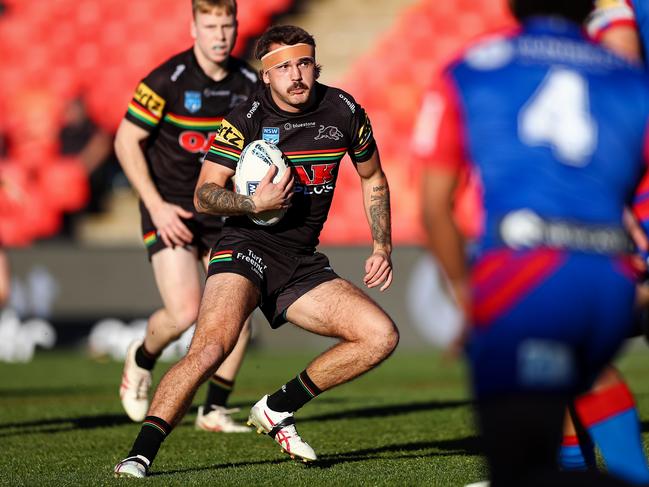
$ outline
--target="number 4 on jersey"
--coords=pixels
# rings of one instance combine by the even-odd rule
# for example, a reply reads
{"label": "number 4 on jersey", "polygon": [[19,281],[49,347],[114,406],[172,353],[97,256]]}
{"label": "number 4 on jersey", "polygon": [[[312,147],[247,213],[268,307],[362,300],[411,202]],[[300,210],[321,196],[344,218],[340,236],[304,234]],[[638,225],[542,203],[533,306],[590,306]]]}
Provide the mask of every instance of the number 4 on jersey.
{"label": "number 4 on jersey", "polygon": [[597,125],[590,113],[589,93],[587,81],[578,73],[564,69],[554,68],[549,73],[532,97],[521,110],[519,117],[519,136],[523,143],[532,146],[549,146],[559,161],[570,166],[582,167],[587,165],[597,146]]}

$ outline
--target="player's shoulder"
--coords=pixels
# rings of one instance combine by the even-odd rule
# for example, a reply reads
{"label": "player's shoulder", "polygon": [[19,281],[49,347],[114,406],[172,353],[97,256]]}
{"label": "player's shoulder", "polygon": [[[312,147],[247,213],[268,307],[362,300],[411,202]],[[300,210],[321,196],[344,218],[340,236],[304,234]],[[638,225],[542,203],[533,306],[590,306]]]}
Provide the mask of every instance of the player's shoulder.
{"label": "player's shoulder", "polygon": [[318,93],[317,95],[320,99],[320,104],[330,106],[338,112],[344,115],[347,114],[353,115],[360,109],[360,105],[350,93],[342,89],[318,83],[317,87]]}
{"label": "player's shoulder", "polygon": [[242,79],[253,85],[257,84],[259,80],[257,73],[251,65],[245,61],[231,55],[228,68],[233,75]]}
{"label": "player's shoulder", "polygon": [[240,125],[249,125],[249,124],[259,120],[263,117],[263,110],[262,105],[264,101],[263,98],[263,90],[259,89],[253,92],[247,100],[235,106],[228,114],[225,118],[232,123]]}
{"label": "player's shoulder", "polygon": [[487,71],[498,70],[503,68],[514,62],[516,55],[515,38],[520,35],[521,31],[520,27],[514,28],[508,28],[482,34],[474,38],[450,56],[450,57],[443,67],[442,74],[448,74],[461,68],[467,68],[471,70],[482,71]]}
{"label": "player's shoulder", "polygon": [[182,77],[191,68],[191,58],[192,54],[191,48],[178,53],[172,56],[157,66],[149,73],[145,79],[160,85],[169,85],[178,82]]}

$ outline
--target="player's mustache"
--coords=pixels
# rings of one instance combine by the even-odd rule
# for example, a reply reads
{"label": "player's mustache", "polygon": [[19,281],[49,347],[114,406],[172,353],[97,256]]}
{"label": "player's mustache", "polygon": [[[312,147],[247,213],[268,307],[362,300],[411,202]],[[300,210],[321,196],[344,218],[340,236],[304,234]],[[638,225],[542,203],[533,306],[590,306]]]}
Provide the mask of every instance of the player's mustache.
{"label": "player's mustache", "polygon": [[289,93],[295,90],[304,89],[302,90],[307,90],[309,89],[308,86],[303,83],[299,81],[297,81],[293,83],[291,87],[287,90]]}

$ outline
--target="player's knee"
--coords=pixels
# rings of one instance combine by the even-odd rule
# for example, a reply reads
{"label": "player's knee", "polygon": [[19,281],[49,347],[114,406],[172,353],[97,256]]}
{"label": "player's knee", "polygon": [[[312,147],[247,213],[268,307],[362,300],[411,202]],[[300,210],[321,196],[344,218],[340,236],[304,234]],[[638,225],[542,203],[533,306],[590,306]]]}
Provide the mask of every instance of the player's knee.
{"label": "player's knee", "polygon": [[198,315],[198,303],[193,303],[189,302],[175,307],[171,309],[168,309],[174,329],[179,337],[186,330],[196,322]]}
{"label": "player's knee", "polygon": [[387,318],[378,323],[375,323],[371,330],[365,336],[365,341],[373,359],[373,361],[378,362],[385,360],[393,352],[397,346],[399,341],[399,333],[397,328],[393,322]]}
{"label": "player's knee", "polygon": [[192,369],[199,375],[206,378],[213,374],[221,363],[225,353],[223,347],[219,344],[212,344],[200,347],[190,347],[185,359],[190,362]]}

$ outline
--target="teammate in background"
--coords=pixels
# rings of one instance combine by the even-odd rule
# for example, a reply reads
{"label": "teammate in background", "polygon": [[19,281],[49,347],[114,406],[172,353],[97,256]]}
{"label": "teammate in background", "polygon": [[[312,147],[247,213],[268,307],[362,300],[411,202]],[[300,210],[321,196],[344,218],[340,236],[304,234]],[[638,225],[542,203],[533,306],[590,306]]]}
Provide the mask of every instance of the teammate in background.
{"label": "teammate in background", "polygon": [[[445,71],[444,81],[436,92],[441,108],[441,120],[429,125],[439,127],[428,150],[418,153],[437,169],[424,175],[424,212],[430,247],[447,273],[456,297],[472,322],[468,350],[479,419],[494,486],[545,485],[614,485],[618,482],[594,472],[558,472],[557,459],[564,412],[573,394],[585,391],[618,349],[633,326],[634,282],[623,266],[630,246],[621,218],[644,168],[640,163],[645,153],[649,107],[649,87],[645,76],[622,59],[586,41],[579,27],[592,8],[591,0],[511,0],[512,11],[523,23],[522,33],[510,38],[501,37],[479,44]],[[474,164],[481,177],[486,218],[478,255],[469,275],[462,242],[451,214],[453,191],[468,160]]]}
{"label": "teammate in background", "polygon": [[[228,115],[205,160],[197,186],[195,204],[202,213],[230,216],[213,251],[197,327],[188,354],[165,375],[155,394],[150,411],[128,457],[115,467],[116,475],[145,476],[161,444],[189,407],[196,389],[230,353],[246,318],[258,305],[274,329],[289,321],[314,334],[337,338],[340,342],[313,360],[301,373],[270,395],[263,396],[251,409],[248,423],[271,436],[284,451],[307,462],[317,459],[314,450],[298,436],[293,413],[319,394],[351,380],[377,366],[391,354],[399,341],[395,324],[367,295],[333,271],[326,256],[316,251],[319,235],[329,212],[341,159],[347,151],[360,177],[366,213],[373,239],[372,253],[366,261],[364,283],[370,288],[387,289],[392,282],[390,208],[389,191],[368,117],[362,107],[346,92],[316,82],[321,67],[316,64],[314,38],[299,27],[279,26],[268,29],[257,42],[256,57],[261,60],[266,89]],[[288,158],[293,171],[287,171],[276,185],[271,182],[277,170],[271,167],[251,198],[226,190],[245,144],[261,138],[276,144]],[[257,226],[248,218],[265,210],[289,208],[282,220],[274,226]]]}
{"label": "teammate in background", "polygon": [[[138,422],[144,420],[149,404],[148,394],[151,383],[151,372],[161,352],[196,321],[202,292],[200,262],[207,268],[209,250],[216,240],[222,227],[222,219],[212,215],[198,215],[193,206],[193,195],[202,160],[221,124],[222,117],[235,106],[246,100],[259,87],[256,73],[245,62],[229,56],[237,37],[236,0],[192,0],[193,18],[191,28],[194,46],[176,55],[155,69],[140,82],[116,135],[115,150],[125,173],[139,194],[143,238],[164,306],[149,317],[144,341],[134,342],[128,348],[120,393],[124,408],[131,419]],[[226,403],[245,352],[249,333],[249,322],[243,327],[234,351],[215,373],[210,382],[206,402],[199,409],[195,427],[208,431],[244,432],[250,429],[233,422]]]}

